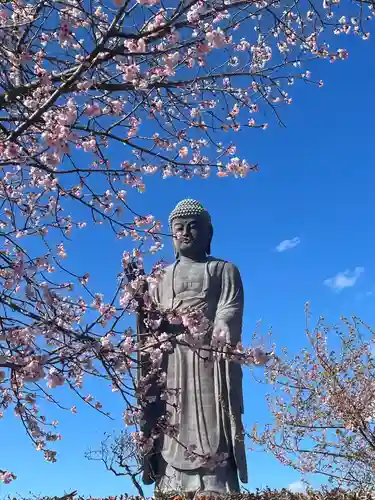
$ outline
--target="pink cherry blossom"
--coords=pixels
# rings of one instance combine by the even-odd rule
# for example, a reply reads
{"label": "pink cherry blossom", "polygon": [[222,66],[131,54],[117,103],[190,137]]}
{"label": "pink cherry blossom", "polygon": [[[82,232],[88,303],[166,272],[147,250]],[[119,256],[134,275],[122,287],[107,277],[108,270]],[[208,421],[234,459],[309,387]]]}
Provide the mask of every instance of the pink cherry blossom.
{"label": "pink cherry blossom", "polygon": [[94,102],[95,103],[89,104],[87,105],[85,110],[84,112],[87,116],[91,117],[100,116],[100,115],[102,112],[100,107],[99,104]]}
{"label": "pink cherry blossom", "polygon": [[64,376],[60,373],[54,368],[51,368],[47,376],[47,386],[50,388],[56,388],[57,386],[61,386],[64,384],[65,380]]}
{"label": "pink cherry blossom", "polygon": [[16,477],[14,474],[8,471],[0,471],[0,481],[4,483],[4,484],[8,484],[12,482]]}
{"label": "pink cherry blossom", "polygon": [[42,365],[40,361],[35,359],[31,361],[24,367],[23,372],[23,377],[25,381],[37,381],[43,378],[44,376],[44,370]]}

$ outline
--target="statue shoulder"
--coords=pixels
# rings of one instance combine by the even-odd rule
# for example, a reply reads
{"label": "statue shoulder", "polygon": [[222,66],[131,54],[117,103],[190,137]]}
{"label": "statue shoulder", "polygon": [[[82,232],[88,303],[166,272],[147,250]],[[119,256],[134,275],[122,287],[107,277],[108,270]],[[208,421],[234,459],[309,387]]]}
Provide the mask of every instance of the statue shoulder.
{"label": "statue shoulder", "polygon": [[170,279],[170,278],[173,274],[174,266],[175,268],[175,262],[164,267],[163,270],[162,278],[160,283],[163,283],[166,279]]}
{"label": "statue shoulder", "polygon": [[231,262],[226,260],[213,257],[209,257],[209,262],[212,262],[212,265],[217,267],[221,272],[224,272],[233,275],[238,275],[240,274],[239,270],[237,266]]}
{"label": "statue shoulder", "polygon": [[165,267],[164,268],[164,273],[168,273],[172,271],[175,266],[175,263],[171,263],[173,264],[170,264]]}

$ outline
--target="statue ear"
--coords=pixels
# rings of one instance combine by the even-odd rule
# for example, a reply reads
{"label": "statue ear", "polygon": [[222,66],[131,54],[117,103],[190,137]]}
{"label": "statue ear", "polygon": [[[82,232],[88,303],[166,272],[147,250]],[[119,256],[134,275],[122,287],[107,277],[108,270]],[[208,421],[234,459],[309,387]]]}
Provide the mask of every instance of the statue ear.
{"label": "statue ear", "polygon": [[211,255],[211,243],[213,235],[213,228],[212,224],[210,224],[209,233],[209,240],[206,251],[206,255]]}
{"label": "statue ear", "polygon": [[176,246],[176,238],[173,236],[172,235],[173,239],[173,246],[174,250],[175,260],[178,260],[179,256],[179,254],[178,250]]}

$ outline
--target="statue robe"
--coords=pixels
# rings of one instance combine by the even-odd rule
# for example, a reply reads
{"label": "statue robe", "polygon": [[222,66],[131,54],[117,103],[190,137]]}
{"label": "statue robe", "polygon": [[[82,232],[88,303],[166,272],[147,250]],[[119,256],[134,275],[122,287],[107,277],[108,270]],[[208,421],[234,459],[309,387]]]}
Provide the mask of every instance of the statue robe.
{"label": "statue robe", "polygon": [[[242,381],[242,367],[237,363],[214,358],[209,350],[201,349],[193,350],[187,346],[177,344],[173,353],[168,355],[167,378],[167,387],[171,389],[179,389],[177,400],[170,394],[168,402],[172,404],[178,401],[179,411],[172,410],[171,424],[178,425],[178,433],[176,437],[162,436],[161,455],[166,466],[165,477],[174,471],[176,480],[171,480],[169,488],[164,477],[159,480],[160,490],[175,489],[176,482],[182,484],[185,491],[191,491],[197,483],[193,476],[204,471],[204,459],[194,456],[187,456],[185,446],[194,447],[197,454],[214,456],[218,453],[227,453],[229,457],[227,462],[232,478],[225,480],[227,491],[238,491],[237,473],[243,483],[247,483],[247,471],[242,422],[243,406]],[[205,306],[205,314],[216,329],[225,328],[229,333],[229,342],[235,346],[241,339],[244,296],[241,278],[237,268],[231,263],[209,257],[206,262],[195,262],[183,258],[167,268],[162,280],[155,291],[154,300],[161,309],[173,309],[181,311],[189,307]],[[206,472],[207,475],[223,474],[224,468],[217,467],[221,470]],[[207,348],[211,338],[206,338]],[[211,328],[207,337],[213,335]]]}

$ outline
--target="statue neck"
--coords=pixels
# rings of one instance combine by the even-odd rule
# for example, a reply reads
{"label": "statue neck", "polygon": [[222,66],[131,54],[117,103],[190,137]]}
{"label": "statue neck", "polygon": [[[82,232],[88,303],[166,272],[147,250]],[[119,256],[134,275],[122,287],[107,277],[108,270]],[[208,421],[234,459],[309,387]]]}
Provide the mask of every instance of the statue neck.
{"label": "statue neck", "polygon": [[180,255],[177,261],[177,262],[189,264],[187,263],[203,263],[207,262],[208,259],[206,255],[199,257],[192,257],[184,256]]}

